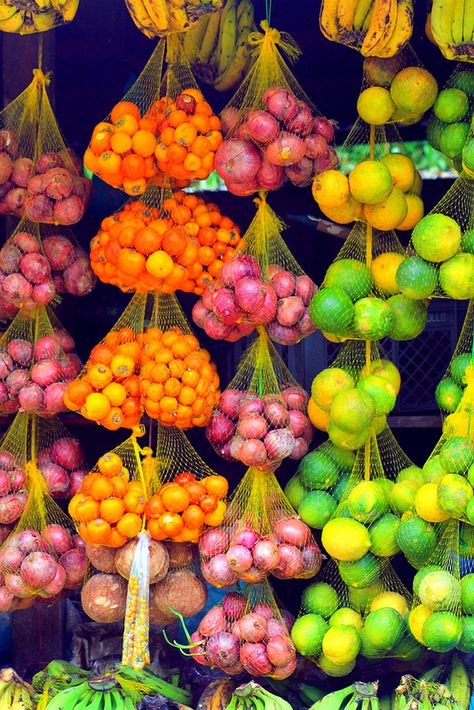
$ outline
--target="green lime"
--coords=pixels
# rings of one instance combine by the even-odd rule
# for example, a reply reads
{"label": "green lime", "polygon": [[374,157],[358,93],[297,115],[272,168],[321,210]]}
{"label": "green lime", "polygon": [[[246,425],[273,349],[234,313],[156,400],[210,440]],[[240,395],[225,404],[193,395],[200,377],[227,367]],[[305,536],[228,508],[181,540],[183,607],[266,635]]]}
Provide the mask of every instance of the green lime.
{"label": "green lime", "polygon": [[348,473],[340,476],[340,477],[336,485],[332,490],[332,496],[339,502],[344,494],[345,490],[350,478],[350,474]]}
{"label": "green lime", "polygon": [[467,437],[454,437],[446,441],[443,445],[439,454],[442,467],[448,473],[465,473],[474,462],[474,442]]}
{"label": "green lime", "polygon": [[350,434],[357,434],[368,429],[376,415],[376,407],[373,398],[365,392],[355,389],[342,391],[334,397],[330,412],[330,416],[331,424]]}
{"label": "green lime", "polygon": [[452,361],[450,367],[450,371],[451,375],[456,383],[461,386],[465,386],[465,375],[467,367],[472,363],[472,355],[469,353],[464,353],[455,357]]}
{"label": "green lime", "polygon": [[381,648],[377,647],[369,641],[365,628],[363,627],[359,633],[361,643],[361,647],[360,652],[363,657],[370,659],[374,659],[381,658],[385,655],[385,651]]}
{"label": "green lime", "polygon": [[424,565],[436,548],[437,542],[437,538],[435,529],[432,524],[424,520],[417,516],[413,515],[401,521],[398,527],[396,535],[397,542],[401,550],[411,565],[417,569]]}
{"label": "green lime", "polygon": [[306,494],[298,507],[298,512],[302,520],[311,527],[317,529],[322,529],[326,523],[330,520],[336,509],[337,505],[337,501],[327,491],[316,490]]}
{"label": "green lime", "polygon": [[448,88],[440,91],[433,107],[434,113],[438,119],[446,123],[452,123],[461,120],[467,114],[469,107],[469,99],[465,92],[457,88]]}
{"label": "green lime", "polygon": [[397,531],[400,524],[399,518],[391,513],[387,513],[381,517],[370,527],[369,534],[372,542],[371,551],[374,555],[381,557],[389,557],[398,553],[400,549],[397,540]]}
{"label": "green lime", "polygon": [[387,498],[382,488],[374,481],[360,481],[350,492],[346,501],[349,514],[356,520],[363,523],[371,523],[389,510]]}
{"label": "green lime", "polygon": [[363,624],[362,616],[356,611],[349,607],[342,607],[333,613],[329,620],[329,626],[346,625],[353,626],[359,632]]}
{"label": "green lime", "polygon": [[360,642],[359,635],[353,625],[338,625],[336,626],[330,626],[323,639],[322,644],[322,650],[325,657],[334,664],[343,666],[352,661],[357,657],[360,649]]}
{"label": "green lime", "polygon": [[401,640],[391,651],[391,655],[396,658],[406,661],[414,661],[419,659],[423,655],[425,651],[424,647],[420,644],[410,632],[405,631],[405,634]]}
{"label": "green lime", "polygon": [[441,380],[436,388],[435,395],[438,406],[442,411],[452,413],[456,410],[462,397],[463,391],[459,385],[452,379],[449,376],[448,378]]}
{"label": "green lime", "polygon": [[380,570],[378,561],[372,554],[368,553],[358,560],[351,562],[339,562],[338,566],[341,577],[344,583],[353,588],[364,588],[374,583],[379,578]]}
{"label": "green lime", "polygon": [[442,568],[438,565],[431,564],[433,565],[428,565],[420,569],[415,575],[413,579],[413,591],[416,596],[419,596],[419,590],[421,583],[425,577],[429,574],[433,572],[442,571]]}
{"label": "green lime", "polygon": [[329,618],[339,606],[339,598],[335,589],[329,584],[321,582],[317,582],[309,585],[303,592],[301,602],[302,609],[311,614],[318,614],[325,619]]}
{"label": "green lime", "polygon": [[467,300],[474,297],[474,254],[466,253],[458,253],[443,263],[441,264],[438,275],[440,287],[448,297],[457,300]]}
{"label": "green lime", "polygon": [[462,151],[462,164],[464,169],[466,169],[471,177],[474,170],[474,139],[470,138],[465,144]]}
{"label": "green lime", "polygon": [[371,432],[369,428],[357,433],[349,433],[337,427],[334,423],[330,423],[327,432],[331,440],[336,446],[344,448],[351,451],[358,449],[365,444]]}
{"label": "green lime", "polygon": [[298,472],[301,485],[307,490],[328,490],[337,482],[339,474],[338,467],[326,452],[319,449],[317,449],[304,456],[299,465]]}
{"label": "green lime", "polygon": [[370,340],[378,340],[388,335],[392,325],[392,312],[390,307],[387,302],[379,298],[373,296],[360,299],[354,304],[353,323],[353,329],[356,336],[361,339]]}
{"label": "green lime", "polygon": [[355,667],[356,661],[354,660],[346,664],[342,665],[333,663],[322,654],[318,657],[317,663],[319,667],[327,676],[332,677],[342,677],[347,675],[351,673]]}
{"label": "green lime", "polygon": [[346,472],[351,472],[354,465],[355,459],[354,453],[337,447],[330,442],[328,442],[327,454],[332,458],[334,462]]}
{"label": "green lime", "polygon": [[346,259],[345,258],[334,261],[329,267],[324,278],[324,287],[336,287],[342,289],[350,298],[353,302],[368,295],[371,291],[373,287],[373,279],[370,269],[361,261],[354,259]]}
{"label": "green lime", "polygon": [[465,516],[468,503],[473,496],[474,492],[472,487],[465,477],[458,474],[448,474],[441,479],[438,485],[438,503],[440,508],[446,513],[455,518],[461,518]]}
{"label": "green lime", "polygon": [[459,642],[461,638],[463,629],[461,620],[455,613],[445,611],[435,612],[428,617],[424,623],[422,632],[424,644],[430,649],[439,653],[445,653],[452,650]]}
{"label": "green lime", "polygon": [[321,538],[322,544],[328,554],[333,558],[339,561],[355,561],[363,557],[370,548],[371,542],[369,534],[365,526],[361,523],[350,518],[338,517],[331,520],[327,523],[323,529]]}
{"label": "green lime", "polygon": [[393,386],[390,382],[380,375],[375,374],[366,375],[360,379],[356,388],[362,390],[370,395],[374,399],[376,410],[376,416],[387,415],[393,410],[396,402],[397,393]]}
{"label": "green lime", "polygon": [[461,589],[461,598],[462,610],[464,614],[469,615],[474,615],[474,573],[466,575],[462,578],[460,583]]}
{"label": "green lime", "polygon": [[[445,261],[456,254],[459,249],[461,240],[461,231],[457,222],[449,216],[438,213],[426,214],[415,227],[412,233],[412,240],[413,246],[419,256],[427,261],[436,263]],[[399,270],[406,264],[406,260],[399,268]]]}
{"label": "green lime", "polygon": [[394,340],[403,341],[415,338],[423,331],[426,325],[428,314],[428,308],[422,301],[411,298],[405,294],[397,294],[388,298],[387,302],[391,309],[392,313],[392,325],[388,336]]}
{"label": "green lime", "polygon": [[451,87],[458,88],[460,89],[470,96],[474,96],[474,74],[470,71],[464,70],[459,72],[450,80]]}
{"label": "green lime", "polygon": [[402,616],[394,609],[390,607],[385,607],[369,613],[366,618],[364,624],[364,628],[367,639],[371,644],[377,648],[387,651],[391,649],[400,641],[404,628],[404,622]]}
{"label": "green lime", "polygon": [[415,255],[406,258],[404,262],[398,267],[396,278],[399,287],[403,294],[412,299],[419,300],[429,297],[435,290],[438,283],[438,274],[435,267],[419,256]]}
{"label": "green lime", "polygon": [[460,583],[451,573],[445,570],[441,570],[431,572],[424,576],[419,586],[418,595],[422,604],[432,611],[446,611],[454,608],[460,599]]}
{"label": "green lime", "polygon": [[440,151],[447,157],[451,159],[459,158],[463,153],[463,147],[464,147],[469,134],[470,127],[468,123],[458,122],[447,125],[443,130],[440,136],[439,142],[440,146]]}
{"label": "green lime", "polygon": [[424,465],[422,469],[425,481],[425,483],[438,483],[441,479],[446,473],[446,470],[443,468],[439,454],[431,457]]}
{"label": "green lime", "polygon": [[474,616],[461,616],[462,632],[461,637],[457,645],[457,649],[464,653],[472,654],[474,651]]}
{"label": "green lime", "polygon": [[311,657],[318,655],[321,651],[323,638],[329,627],[327,622],[321,615],[314,613],[308,613],[298,618],[294,623],[291,630],[291,637],[296,649],[302,656]]}
{"label": "green lime", "polygon": [[351,606],[362,614],[363,614],[370,604],[372,600],[383,592],[383,589],[380,582],[377,581],[367,587],[358,589],[356,588],[349,588],[349,598]]}
{"label": "green lime", "polygon": [[440,121],[432,114],[428,122],[427,131],[427,140],[436,150],[440,150],[440,138],[443,130],[446,124]]}
{"label": "green lime", "polygon": [[317,292],[312,298],[309,307],[309,312],[311,319],[317,328],[323,331],[334,333],[338,335],[348,335],[353,321],[354,309],[352,301],[343,289],[335,287],[324,287]]}
{"label": "green lime", "polygon": [[290,502],[293,508],[297,509],[300,503],[306,494],[306,490],[304,488],[301,483],[300,477],[298,475],[294,475],[286,485],[284,491],[286,496]]}
{"label": "green lime", "polygon": [[395,484],[390,494],[389,500],[392,507],[399,515],[403,515],[406,511],[415,511],[415,497],[420,484],[411,480],[405,480]]}
{"label": "green lime", "polygon": [[414,464],[400,470],[397,475],[397,482],[402,482],[406,480],[413,481],[421,485],[425,482],[422,469]]}
{"label": "green lime", "polygon": [[342,391],[355,388],[354,381],[350,374],[341,368],[329,367],[321,371],[313,380],[311,388],[311,396],[315,403],[324,411],[329,412],[335,396]]}

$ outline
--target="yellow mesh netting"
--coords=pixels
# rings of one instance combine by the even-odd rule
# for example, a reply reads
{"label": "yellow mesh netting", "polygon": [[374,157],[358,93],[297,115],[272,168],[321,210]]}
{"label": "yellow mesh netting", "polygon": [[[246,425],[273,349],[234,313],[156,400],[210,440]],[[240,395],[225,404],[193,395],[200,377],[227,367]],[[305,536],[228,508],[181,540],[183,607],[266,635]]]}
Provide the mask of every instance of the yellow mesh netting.
{"label": "yellow mesh netting", "polygon": [[234,492],[221,526],[203,533],[199,541],[203,576],[211,584],[218,587],[231,587],[238,579],[253,584],[259,583],[267,578],[270,573],[280,579],[309,578],[317,573],[321,565],[321,555],[308,526],[300,520],[286,498],[273,473],[250,468]]}
{"label": "yellow mesh netting", "polygon": [[[95,127],[89,146],[84,157],[86,167],[110,185],[123,189],[128,195],[141,195],[151,181],[167,185],[171,182],[177,187],[185,187],[194,179],[206,179],[214,168],[214,155],[221,141],[220,122],[198,88],[183,50],[181,36],[175,34],[159,42],[143,71],[127,94],[113,108],[108,116]],[[165,51],[167,66],[165,71]]]}
{"label": "yellow mesh netting", "polygon": [[28,414],[20,413],[15,418],[2,438],[0,445],[0,457],[1,471],[0,475],[2,495],[0,499],[0,536],[3,543],[13,525],[19,519],[25,508],[27,497],[26,463],[28,458],[27,440],[28,426]]}
{"label": "yellow mesh netting", "polygon": [[312,333],[315,329],[309,316],[309,303],[316,290],[314,282],[307,276],[291,254],[282,237],[285,226],[266,201],[266,195],[262,192],[256,200],[257,212],[243,238],[243,245],[239,255],[225,264],[216,282],[207,288],[201,299],[193,307],[193,320],[212,338],[229,340],[233,342],[250,333],[259,325],[264,325],[269,336],[273,341],[286,345],[296,343],[303,337]]}
{"label": "yellow mesh netting", "polygon": [[457,342],[449,365],[441,380],[436,387],[436,400],[443,416],[449,415],[454,413],[458,407],[466,387],[466,370],[468,366],[472,365],[473,355],[474,301],[470,300],[460,335]]}
{"label": "yellow mesh netting", "polygon": [[308,395],[296,382],[275,349],[263,327],[258,326],[258,336],[242,356],[236,374],[222,395],[212,414],[207,430],[208,439],[218,453],[226,459],[241,461],[244,465],[272,471],[287,457],[299,459],[306,453],[313,434],[312,426],[306,414]]}
{"label": "yellow mesh netting", "polygon": [[3,9],[0,21],[0,31],[25,35],[46,31],[66,24],[74,20],[80,0],[53,0],[49,3],[34,0],[26,5],[20,0],[14,0]]}
{"label": "yellow mesh netting", "polygon": [[81,165],[76,155],[66,146],[56,121],[47,92],[48,79],[41,69],[35,69],[32,83],[0,113],[0,159],[2,168],[1,201],[1,213],[27,217],[33,222],[51,223],[65,225],[76,224],[82,217],[91,193],[91,182],[81,175]]}
{"label": "yellow mesh netting", "polygon": [[187,31],[201,18],[210,14],[214,15],[226,5],[226,0],[215,0],[211,3],[207,2],[188,0],[180,0],[176,2],[166,2],[162,0],[125,0],[125,3],[135,25],[149,38],[165,36],[170,33],[177,33]]}

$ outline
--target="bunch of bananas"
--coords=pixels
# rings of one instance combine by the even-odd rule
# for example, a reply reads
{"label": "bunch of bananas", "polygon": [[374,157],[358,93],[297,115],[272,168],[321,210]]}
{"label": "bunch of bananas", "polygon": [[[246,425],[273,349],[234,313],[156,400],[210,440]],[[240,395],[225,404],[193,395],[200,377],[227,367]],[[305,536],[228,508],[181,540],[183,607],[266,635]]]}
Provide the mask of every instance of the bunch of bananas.
{"label": "bunch of bananas", "polygon": [[32,686],[25,682],[17,675],[13,669],[9,668],[5,668],[0,671],[0,710],[9,710],[14,707],[17,710],[27,710],[34,708],[35,704],[33,700],[34,692]]}
{"label": "bunch of bananas", "polygon": [[470,0],[432,0],[431,11],[428,15],[426,27],[428,37],[437,45],[445,58],[458,61],[474,62],[474,6]]}
{"label": "bunch of bananas", "polygon": [[321,31],[327,39],[352,47],[367,57],[372,56],[384,58],[391,57],[398,53],[410,39],[413,31],[413,5],[412,0],[322,0],[320,15],[320,23]]}
{"label": "bunch of bananas", "polygon": [[181,32],[189,30],[203,15],[214,14],[224,6],[227,0],[124,0],[127,8],[136,26],[149,38],[165,35],[172,32]]}
{"label": "bunch of bananas", "polygon": [[349,686],[340,690],[330,693],[326,695],[311,706],[310,710],[339,710],[343,705],[345,710],[380,710],[379,700],[377,696],[378,688],[378,681],[370,683],[356,682]]}
{"label": "bunch of bananas", "polygon": [[21,34],[29,34],[46,31],[60,25],[65,24],[74,19],[78,8],[79,0],[0,0],[0,31]]}
{"label": "bunch of bananas", "polygon": [[252,63],[252,57],[250,47],[247,41],[249,34],[257,29],[254,22],[254,9],[251,0],[228,0],[225,9],[221,12],[203,17],[194,29],[186,33],[184,40],[184,50],[188,59],[191,63],[196,76],[203,82],[212,85],[219,91],[223,91],[231,89],[238,85],[248,72]]}
{"label": "bunch of bananas", "polygon": [[250,710],[254,708],[257,710],[292,710],[292,706],[284,699],[272,693],[264,688],[254,681],[250,682],[240,686],[235,689],[230,701],[225,710]]}
{"label": "bunch of bananas", "polygon": [[[395,689],[395,697],[394,710],[430,710],[436,707],[446,710],[468,710],[471,696],[471,684],[468,672],[458,656],[452,655],[450,667],[438,666],[432,668],[419,680],[409,675],[402,676],[400,685]],[[440,683],[439,679],[447,675],[445,683]]]}

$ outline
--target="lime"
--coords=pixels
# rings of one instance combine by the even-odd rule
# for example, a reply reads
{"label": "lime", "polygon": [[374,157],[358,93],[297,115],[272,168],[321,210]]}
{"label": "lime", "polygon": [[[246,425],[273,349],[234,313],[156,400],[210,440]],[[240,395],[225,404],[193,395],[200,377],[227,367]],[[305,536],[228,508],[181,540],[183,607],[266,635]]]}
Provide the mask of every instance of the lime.
{"label": "lime", "polygon": [[351,300],[344,290],[336,287],[325,287],[316,292],[311,300],[309,307],[309,313],[312,321],[320,330],[331,332],[342,335],[348,335],[353,318],[353,305]]}
{"label": "lime", "polygon": [[387,513],[380,518],[370,527],[369,534],[372,542],[371,551],[374,555],[381,557],[390,557],[397,553],[400,549],[396,537],[398,528],[400,524],[399,518],[391,513]]}
{"label": "lime", "polygon": [[461,637],[457,645],[457,647],[461,652],[470,654],[474,652],[474,616],[461,616],[462,632]]}
{"label": "lime", "polygon": [[459,642],[461,638],[463,629],[461,619],[452,612],[444,611],[440,612],[435,612],[428,617],[423,626],[423,643],[430,649],[439,653],[445,653],[452,650]]}
{"label": "lime", "polygon": [[456,578],[449,572],[445,570],[437,570],[429,573],[424,576],[419,584],[418,595],[422,604],[432,611],[444,611],[454,607],[460,601],[460,584]]}
{"label": "lime", "polygon": [[381,158],[381,162],[387,166],[391,174],[394,186],[400,188],[403,192],[407,192],[412,187],[415,177],[415,166],[411,158],[400,153],[389,153]]}
{"label": "lime", "polygon": [[390,331],[392,324],[392,312],[390,307],[386,302],[379,298],[375,297],[367,297],[359,300],[354,304],[353,319],[353,329],[356,336],[361,339],[370,340],[378,340],[387,336]]}
{"label": "lime", "polygon": [[376,417],[373,422],[372,429],[373,435],[377,436],[383,432],[387,426],[387,419],[386,415],[381,415],[383,416]]}
{"label": "lime", "polygon": [[382,658],[385,654],[384,650],[377,647],[369,641],[364,626],[359,633],[361,642],[361,647],[360,652],[363,657],[371,659]]}
{"label": "lime", "polygon": [[380,375],[374,374],[364,376],[360,379],[357,385],[357,389],[364,391],[372,397],[375,403],[376,411],[376,416],[387,415],[392,411],[395,405],[397,393],[390,382]]}
{"label": "lime", "polygon": [[446,441],[443,445],[439,454],[442,467],[448,473],[457,473],[466,472],[469,467],[474,463],[474,442],[467,437],[455,437]]}
{"label": "lime", "polygon": [[458,474],[448,474],[441,479],[438,485],[438,500],[440,508],[452,517],[457,518],[461,518],[465,515],[468,503],[474,494],[473,488],[465,478],[465,477]]}
{"label": "lime", "polygon": [[364,623],[364,628],[368,641],[376,647],[388,652],[399,641],[403,633],[404,625],[403,619],[399,612],[393,608],[385,607],[370,612],[367,616]]}
{"label": "lime", "polygon": [[326,552],[335,559],[341,561],[355,561],[361,558],[369,550],[371,543],[370,537],[366,527],[359,522],[350,518],[334,518],[327,523],[323,529],[321,540]]}
{"label": "lime", "polygon": [[372,397],[365,392],[354,388],[354,389],[342,391],[334,397],[330,412],[331,423],[343,431],[352,434],[358,434],[370,427],[376,413],[375,403]]}
{"label": "lime", "polygon": [[397,482],[394,486],[390,494],[389,500],[392,507],[400,516],[409,511],[414,511],[415,507],[415,497],[420,484],[411,480],[407,480],[405,481]]}
{"label": "lime", "polygon": [[370,373],[365,366],[360,373],[360,378],[368,374],[376,374],[381,376],[388,380],[392,385],[397,394],[400,390],[401,380],[400,374],[396,366],[389,360],[385,359],[381,359],[370,362]]}
{"label": "lime", "polygon": [[373,479],[376,484],[380,487],[383,492],[385,499],[388,501],[390,493],[394,486],[394,482],[388,479],[383,477]]}
{"label": "lime", "polygon": [[398,72],[392,82],[390,89],[391,96],[396,106],[405,111],[414,114],[425,113],[433,104],[437,96],[438,88],[436,80],[430,72],[423,68],[416,66],[409,66]]}
{"label": "lime", "polygon": [[354,453],[348,451],[337,447],[328,442],[328,447],[326,452],[338,466],[347,472],[351,472],[354,465],[355,459]]}
{"label": "lime", "polygon": [[435,395],[438,406],[442,411],[451,413],[456,410],[460,402],[463,392],[460,386],[452,379],[449,377],[440,381],[436,389]]}
{"label": "lime", "polygon": [[304,656],[313,657],[321,652],[323,638],[328,628],[328,623],[323,617],[315,613],[308,613],[298,618],[294,623],[291,630],[291,638],[298,653]]}
{"label": "lime", "polygon": [[464,70],[465,71],[460,71],[452,78],[450,83],[452,87],[461,89],[467,94],[474,97],[474,76],[472,72]]}
{"label": "lime", "polygon": [[322,410],[329,412],[334,398],[337,394],[345,390],[354,388],[355,384],[350,374],[341,368],[331,367],[323,370],[313,379],[311,390],[311,397]]}
{"label": "lime", "polygon": [[328,490],[337,482],[339,474],[338,467],[328,454],[320,449],[317,449],[304,456],[299,465],[298,472],[301,485],[307,490]]}
{"label": "lime", "polygon": [[351,562],[340,561],[338,566],[341,577],[344,583],[353,588],[364,588],[374,583],[379,578],[380,570],[378,561],[372,554],[368,553],[358,560]]}
{"label": "lime", "polygon": [[456,383],[460,385],[460,386],[465,385],[465,374],[467,367],[471,364],[472,360],[472,355],[469,353],[464,353],[455,357],[452,361],[450,367],[451,376],[452,376]]}
{"label": "lime", "polygon": [[361,613],[364,613],[373,598],[380,594],[383,590],[381,583],[377,581],[367,587],[358,589],[354,588],[349,588],[349,597],[351,605]]}
{"label": "lime", "polygon": [[446,472],[442,466],[441,461],[439,455],[435,455],[430,457],[423,467],[422,470],[425,482],[428,483],[435,483],[439,482]]}
{"label": "lime", "polygon": [[344,665],[335,664],[330,661],[322,654],[318,659],[317,663],[319,667],[327,676],[334,677],[342,677],[347,675],[351,673],[355,666],[356,661],[354,660]]}
{"label": "lime", "polygon": [[419,488],[415,496],[415,509],[418,516],[429,522],[435,523],[446,521],[449,517],[439,506],[438,497],[438,483],[427,483]]}
{"label": "lime", "polygon": [[394,295],[399,293],[399,288],[396,282],[396,275],[398,267],[405,260],[405,255],[395,252],[385,252],[376,257],[372,262],[371,266],[371,270],[374,281],[375,288],[383,295]]}
{"label": "lime", "polygon": [[440,265],[439,274],[439,283],[444,292],[450,298],[458,300],[466,300],[474,297],[474,254],[466,253],[458,253]]}
{"label": "lime", "polygon": [[468,479],[470,484],[474,487],[474,464],[472,464],[469,468],[467,472],[467,477]]}
{"label": "lime", "polygon": [[468,123],[458,122],[447,125],[442,131],[439,140],[440,151],[447,157],[451,159],[455,159],[461,157],[463,149],[469,134],[470,127]]}
{"label": "lime", "polygon": [[442,568],[438,565],[433,564],[425,566],[416,573],[413,579],[413,591],[416,596],[419,596],[419,591],[420,585],[424,578],[429,574],[433,572],[442,571]]}
{"label": "lime", "polygon": [[389,335],[393,340],[403,341],[415,338],[423,331],[426,325],[428,314],[428,308],[422,301],[413,299],[404,294],[400,294],[389,297],[386,303],[390,306],[392,313],[392,323]]}
{"label": "lime", "polygon": [[465,92],[457,88],[448,88],[440,91],[433,107],[434,115],[440,120],[446,123],[452,123],[461,120],[467,114],[469,107],[469,99]]}
{"label": "lime", "polygon": [[330,626],[323,639],[322,644],[322,650],[325,657],[331,662],[337,665],[343,666],[356,659],[360,649],[360,638],[353,625],[342,625]]}
{"label": "lime", "polygon": [[339,598],[335,589],[329,584],[321,582],[317,582],[306,587],[302,594],[301,605],[306,612],[319,615],[325,619],[329,618],[339,606]]}
{"label": "lime", "polygon": [[411,632],[417,641],[424,644],[423,637],[423,631],[424,623],[433,612],[432,612],[421,604],[420,604],[412,609],[408,617],[408,625]]}
{"label": "lime", "polygon": [[350,478],[350,474],[346,473],[339,478],[338,482],[334,488],[333,488],[331,493],[334,498],[339,502],[344,494],[345,490]]}
{"label": "lime", "polygon": [[371,272],[363,262],[355,259],[344,258],[335,260],[329,267],[324,278],[324,287],[336,287],[342,289],[349,297],[353,302],[366,296],[371,292],[373,285],[373,280]]}
{"label": "lime", "polygon": [[427,140],[436,150],[440,150],[440,140],[441,134],[446,124],[440,121],[432,114],[428,122],[427,131]]}
{"label": "lime", "polygon": [[468,411],[460,411],[456,410],[456,412],[449,414],[444,420],[442,428],[443,435],[449,438],[455,436],[467,436],[470,432],[470,417]]}
{"label": "lime", "polygon": [[322,529],[326,523],[330,520],[335,511],[337,506],[337,502],[334,497],[325,491],[316,490],[306,494],[298,507],[298,512],[302,520],[311,527],[317,529]]}
{"label": "lime", "polygon": [[382,162],[375,160],[367,160],[361,162],[353,168],[349,176],[349,184],[352,197],[359,202],[366,204],[377,204],[386,198],[391,192],[393,187],[392,178],[389,170]]}
{"label": "lime", "polygon": [[329,620],[329,626],[346,625],[352,626],[359,632],[363,624],[362,616],[356,611],[348,607],[342,607],[333,613]]}
{"label": "lime", "polygon": [[371,602],[370,607],[370,611],[373,612],[383,608],[392,608],[396,610],[404,620],[409,611],[409,607],[407,599],[402,595],[396,592],[385,591],[375,597]]}
{"label": "lime", "polygon": [[425,564],[427,560],[433,552],[437,544],[437,538],[435,530],[431,524],[417,516],[412,515],[408,517],[400,522],[396,535],[397,542],[401,550],[412,566],[418,568]]}
{"label": "lime", "polygon": [[462,165],[464,170],[468,173],[469,177],[473,178],[474,166],[474,139],[470,138],[472,139],[467,140],[462,150]]}
{"label": "lime", "polygon": [[464,614],[470,615],[474,614],[474,573],[466,575],[462,578],[460,583],[461,591],[461,596],[462,610]]}
{"label": "lime", "polygon": [[474,254],[474,229],[464,231],[461,241],[461,251],[469,253]]}
{"label": "lime", "polygon": [[471,498],[467,505],[466,512],[466,516],[468,520],[471,525],[474,525],[474,497],[472,498]]}
{"label": "lime", "polygon": [[331,423],[328,428],[328,434],[331,440],[336,446],[352,451],[360,448],[366,441],[371,433],[370,428],[357,433],[349,433],[339,428],[335,424]]}
{"label": "lime", "polygon": [[357,110],[359,115],[362,120],[371,125],[384,125],[389,121],[395,109],[395,105],[391,98],[390,92],[385,88],[378,86],[372,86],[363,90],[360,94],[357,103]]}
{"label": "lime", "polygon": [[412,234],[412,240],[413,246],[419,256],[424,259],[431,262],[441,262],[445,261],[454,255],[459,250],[461,239],[461,231],[457,222],[447,215],[434,213],[426,215],[416,226]]}
{"label": "lime", "polygon": [[421,468],[413,464],[405,468],[400,470],[397,475],[397,482],[402,482],[407,480],[416,482],[421,485],[425,482],[423,472]]}
{"label": "lime", "polygon": [[436,268],[425,260],[420,257],[415,255],[406,258],[404,262],[400,265],[397,271],[396,280],[399,287],[403,294],[410,298],[417,300],[421,300],[430,296],[436,288],[438,281],[438,274]]}
{"label": "lime", "polygon": [[299,476],[295,474],[286,485],[284,491],[286,496],[290,502],[293,508],[297,509],[300,503],[304,497],[306,493],[306,491],[302,485]]}
{"label": "lime", "polygon": [[388,511],[388,503],[387,498],[382,488],[374,481],[360,481],[350,492],[346,501],[349,514],[355,519],[366,524],[372,522]]}

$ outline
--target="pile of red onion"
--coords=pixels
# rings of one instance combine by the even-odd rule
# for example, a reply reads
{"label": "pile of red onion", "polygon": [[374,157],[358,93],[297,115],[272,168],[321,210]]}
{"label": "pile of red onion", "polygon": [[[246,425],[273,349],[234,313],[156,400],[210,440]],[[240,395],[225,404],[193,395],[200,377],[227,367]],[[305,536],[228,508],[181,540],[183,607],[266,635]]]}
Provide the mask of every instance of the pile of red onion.
{"label": "pile of red onion", "polygon": [[192,634],[190,651],[195,661],[201,665],[218,668],[229,675],[236,675],[245,671],[255,677],[267,676],[276,679],[285,679],[293,673],[297,664],[296,650],[290,637],[293,619],[287,611],[280,612],[275,605],[265,602],[255,603],[251,608],[245,596],[237,592],[230,592],[224,596],[221,605],[212,607],[201,621],[197,631]]}
{"label": "pile of red onion", "polygon": [[66,528],[59,524],[48,524],[41,533],[32,529],[27,529],[9,537],[0,550],[0,612],[10,612],[28,606],[37,598],[42,598],[50,603],[67,595],[67,591],[81,588],[87,567],[87,560],[82,539],[77,535],[72,536]]}
{"label": "pile of red onion", "polygon": [[306,413],[309,396],[299,385],[282,386],[280,394],[267,394],[260,397],[255,392],[227,389],[222,393],[217,406],[213,411],[206,430],[208,439],[218,454],[228,460],[241,461],[244,465],[266,470],[273,470],[287,457],[298,460],[307,453],[314,433],[313,427]]}
{"label": "pile of red onion", "polygon": [[252,256],[240,254],[225,264],[216,283],[208,287],[193,308],[192,315],[194,322],[206,332],[212,339],[234,342],[249,334],[259,325],[265,326],[269,337],[274,341],[283,345],[292,345],[316,330],[309,314],[309,304],[317,289],[313,281],[305,274],[297,276],[277,264],[267,266],[263,275],[261,266]]}
{"label": "pile of red onion", "polygon": [[41,449],[37,456],[37,465],[43,476],[51,496],[61,498],[70,498],[81,490],[82,481],[87,473],[85,462],[85,455],[78,440],[67,436],[59,437],[51,446]]}
{"label": "pile of red onion", "polygon": [[256,532],[250,524],[241,523],[236,527],[232,525],[230,531],[223,526],[205,531],[200,537],[199,546],[202,562],[202,574],[207,581],[214,586],[222,588],[231,586],[239,580],[253,584],[261,583],[271,574],[279,579],[310,578],[316,575],[320,568],[322,559],[320,550],[312,537],[309,527],[296,516],[290,518],[286,512],[280,519],[271,521],[271,533]]}
{"label": "pile of red onion", "polygon": [[263,95],[260,109],[250,110],[244,114],[235,108],[226,108],[221,115],[221,127],[224,138],[216,153],[215,160],[216,171],[225,182],[228,190],[236,195],[245,196],[259,190],[277,190],[287,179],[295,186],[304,187],[310,184],[314,176],[328,169],[337,167],[338,159],[335,151],[329,144],[334,140],[334,123],[321,116],[315,116],[306,102],[298,99],[286,88],[274,86],[267,89]]}

